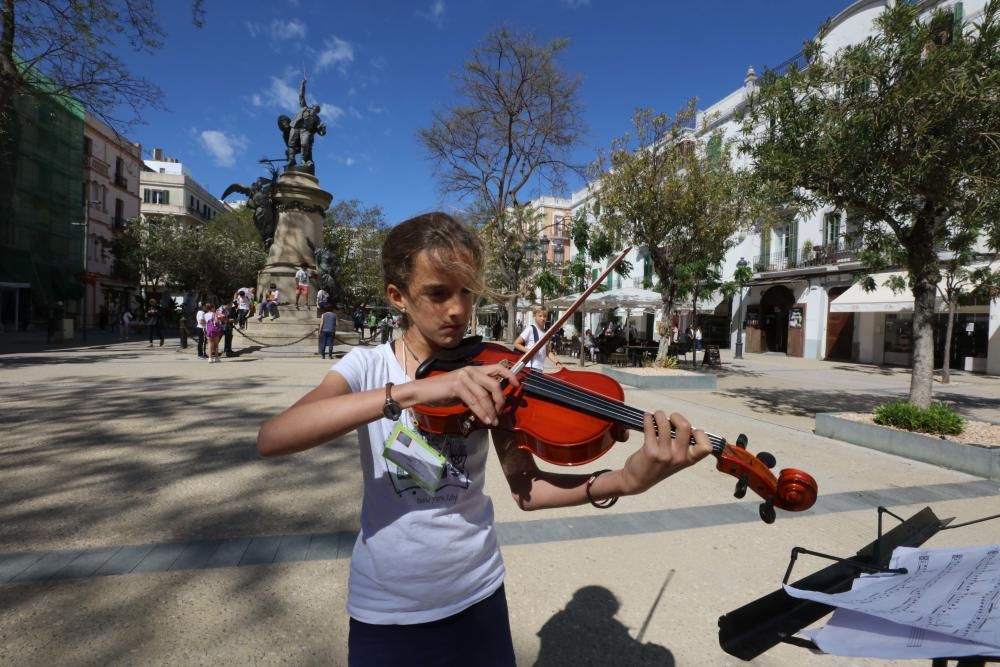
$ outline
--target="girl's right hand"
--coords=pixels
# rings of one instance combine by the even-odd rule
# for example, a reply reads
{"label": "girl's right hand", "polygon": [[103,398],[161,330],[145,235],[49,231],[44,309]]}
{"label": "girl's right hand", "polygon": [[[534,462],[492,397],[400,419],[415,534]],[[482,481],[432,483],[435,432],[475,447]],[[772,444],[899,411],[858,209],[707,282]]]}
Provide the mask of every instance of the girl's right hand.
{"label": "girl's right hand", "polygon": [[500,364],[486,366],[468,366],[414,382],[414,388],[420,387],[417,397],[419,403],[432,404],[439,403],[446,404],[459,400],[469,409],[480,422],[489,426],[496,426],[506,401],[501,381],[506,380],[515,388],[520,384],[517,377],[506,367]]}

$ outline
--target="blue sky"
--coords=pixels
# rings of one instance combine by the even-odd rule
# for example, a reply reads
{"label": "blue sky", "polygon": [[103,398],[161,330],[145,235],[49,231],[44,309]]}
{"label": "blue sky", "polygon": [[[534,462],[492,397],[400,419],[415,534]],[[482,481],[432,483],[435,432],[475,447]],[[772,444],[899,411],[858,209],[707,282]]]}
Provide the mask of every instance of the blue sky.
{"label": "blue sky", "polygon": [[584,163],[628,129],[633,110],[641,105],[672,113],[694,96],[704,108],[741,85],[747,66],[774,66],[793,56],[824,20],[851,4],[846,0],[705,0],[701,2],[617,0],[338,0],[208,0],[205,27],[193,27],[186,0],[159,1],[162,20],[168,36],[163,48],[151,55],[128,53],[131,68],[163,88],[167,110],[144,112],[145,124],[129,131],[129,138],[142,144],[145,158],[155,146],[186,163],[198,181],[218,196],[230,182],[248,183],[264,172],[258,158],[283,158],[283,147],[275,118],[298,107],[298,85],[304,69],[309,79],[307,97],[320,103],[329,132],[315,141],[314,152],[320,184],[338,200],[357,199],[368,205],[381,205],[390,224],[424,211],[463,205],[440,194],[431,166],[418,145],[416,131],[429,125],[432,111],[456,102],[453,77],[486,34],[500,25],[535,34],[539,41],[568,36],[570,44],[559,60],[565,71],[582,76],[582,99],[589,132],[574,157]]}

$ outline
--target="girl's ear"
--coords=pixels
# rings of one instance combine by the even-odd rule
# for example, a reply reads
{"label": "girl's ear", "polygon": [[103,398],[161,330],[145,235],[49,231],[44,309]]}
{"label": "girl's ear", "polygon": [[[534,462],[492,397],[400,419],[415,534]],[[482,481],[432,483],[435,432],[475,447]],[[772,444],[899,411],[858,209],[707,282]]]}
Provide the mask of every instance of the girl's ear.
{"label": "girl's ear", "polygon": [[387,286],[386,291],[387,297],[390,303],[398,310],[405,310],[405,305],[403,299],[403,295],[400,289],[393,284]]}

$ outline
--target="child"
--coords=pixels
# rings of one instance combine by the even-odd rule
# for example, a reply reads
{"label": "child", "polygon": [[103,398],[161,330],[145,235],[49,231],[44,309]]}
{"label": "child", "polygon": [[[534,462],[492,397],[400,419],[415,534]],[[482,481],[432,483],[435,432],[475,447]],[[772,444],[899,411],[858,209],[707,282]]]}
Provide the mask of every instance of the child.
{"label": "child", "polygon": [[299,308],[299,302],[300,296],[304,297],[304,305],[308,308],[308,296],[309,282],[308,265],[303,262],[295,275],[295,305],[297,311]]}
{"label": "child", "polygon": [[[265,457],[301,452],[357,430],[364,487],[360,532],[352,555],[347,608],[351,617],[348,647],[351,667],[411,663],[415,656],[442,665],[515,665],[503,580],[505,573],[494,527],[492,501],[483,492],[488,437],[485,430],[475,430],[466,437],[423,435],[445,459],[444,473],[431,483],[432,475],[408,474],[382,455],[397,422],[417,435],[410,407],[419,404],[462,401],[483,424],[498,425],[505,401],[501,380],[519,386],[519,381],[504,365],[473,366],[413,381],[417,366],[431,355],[457,346],[465,334],[477,293],[482,291],[482,251],[476,234],[444,213],[430,213],[393,227],[384,244],[382,258],[387,300],[403,315],[403,335],[393,342],[370,348],[356,347],[328,373],[319,386],[261,427],[256,445]],[[623,469],[585,474],[556,474],[540,470],[530,454],[518,448],[511,433],[493,429],[494,445],[515,501],[524,510],[582,505],[609,506],[618,496],[639,493],[707,455],[711,448],[706,435],[675,413],[670,419],[677,432],[673,440],[665,413],[645,416],[645,445],[630,455]],[[693,432],[697,445],[687,446]]]}

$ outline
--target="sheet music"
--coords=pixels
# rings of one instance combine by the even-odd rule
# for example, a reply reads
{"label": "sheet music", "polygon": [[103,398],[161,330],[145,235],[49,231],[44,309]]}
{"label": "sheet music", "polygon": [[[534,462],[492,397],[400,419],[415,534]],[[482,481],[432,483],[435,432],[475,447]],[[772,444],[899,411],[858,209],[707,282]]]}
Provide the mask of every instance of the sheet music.
{"label": "sheet music", "polygon": [[[924,549],[900,547],[893,551],[890,568],[907,568],[907,574],[875,575],[862,578],[851,591],[832,595],[798,589],[785,585],[786,592],[793,597],[815,601],[952,638],[1000,649],[1000,544],[976,547],[951,549]],[[866,622],[848,617],[848,623],[855,624]]]}

